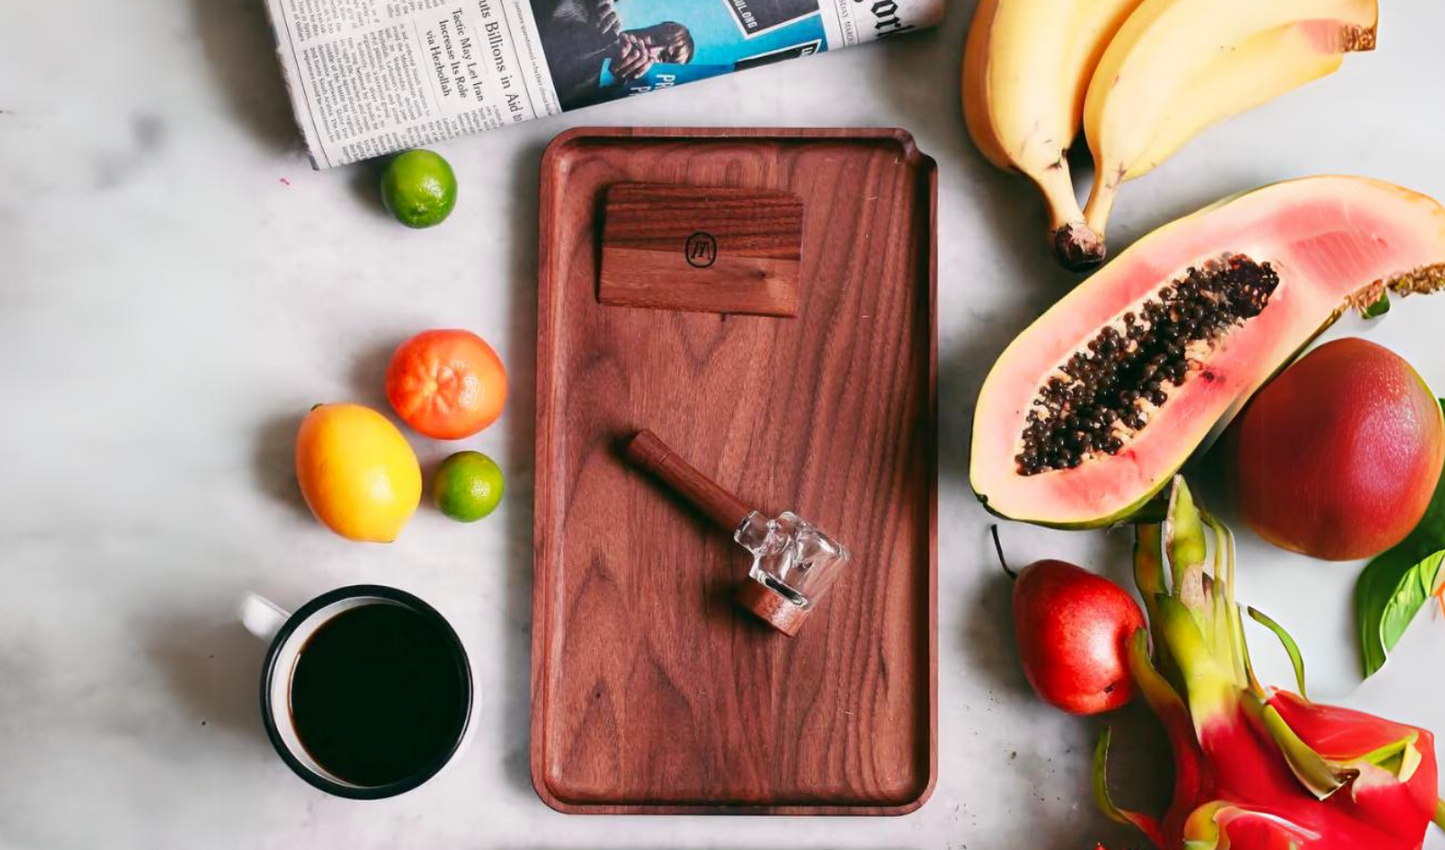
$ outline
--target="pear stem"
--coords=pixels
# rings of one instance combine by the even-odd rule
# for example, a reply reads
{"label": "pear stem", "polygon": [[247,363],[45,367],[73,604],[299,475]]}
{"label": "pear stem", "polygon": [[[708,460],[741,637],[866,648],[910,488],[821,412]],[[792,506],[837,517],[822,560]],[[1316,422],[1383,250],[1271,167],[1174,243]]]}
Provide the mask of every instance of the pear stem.
{"label": "pear stem", "polygon": [[1013,580],[1017,580],[1017,573],[1011,569],[1007,562],[1001,543],[997,524],[991,524],[990,529],[996,552],[999,563],[1004,572]]}

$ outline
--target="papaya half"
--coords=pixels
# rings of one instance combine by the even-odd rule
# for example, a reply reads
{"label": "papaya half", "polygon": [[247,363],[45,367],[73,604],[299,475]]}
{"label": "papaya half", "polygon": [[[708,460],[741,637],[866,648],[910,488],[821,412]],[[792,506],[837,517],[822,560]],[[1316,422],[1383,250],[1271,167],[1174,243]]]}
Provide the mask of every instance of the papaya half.
{"label": "papaya half", "polygon": [[1251,395],[1348,309],[1377,308],[1387,297],[1445,289],[1445,209],[1435,200],[1391,184],[1359,177],[1321,176],[1280,183],[1230,198],[1165,226],[1143,238],[1049,309],[1010,344],[989,372],[977,401],[971,449],[971,486],[990,511],[1007,518],[1064,528],[1098,527],[1124,520],[1161,491],[1195,450],[1232,419]]}

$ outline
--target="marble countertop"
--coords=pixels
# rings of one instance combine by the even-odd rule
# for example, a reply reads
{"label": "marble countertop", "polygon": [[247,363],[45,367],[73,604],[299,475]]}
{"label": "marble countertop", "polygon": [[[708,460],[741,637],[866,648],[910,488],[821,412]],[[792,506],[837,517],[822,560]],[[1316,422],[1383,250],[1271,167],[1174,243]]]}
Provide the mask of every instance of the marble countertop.
{"label": "marble countertop", "polygon": [[[1023,181],[990,168],[970,147],[959,116],[957,70],[972,2],[954,2],[943,30],[764,69],[436,146],[461,175],[461,203],[446,226],[418,233],[395,226],[378,207],[366,168],[313,172],[299,148],[259,0],[53,0],[0,6],[0,592],[0,847],[6,850],[216,848],[634,848],[739,847],[1078,848],[1142,844],[1097,814],[1088,792],[1088,752],[1103,721],[1068,718],[1031,699],[1012,648],[1007,584],[993,565],[985,515],[970,494],[965,468],[973,398],[988,367],[1010,337],[1071,284],[1045,254],[1040,200]],[[715,124],[721,102],[737,124],[902,125],[940,165],[939,775],[935,795],[920,811],[900,819],[586,818],[554,814],[535,798],[527,767],[537,163],[546,141],[579,124]],[[456,625],[471,651],[481,700],[473,746],[437,780],[401,798],[363,804],[328,797],[301,783],[276,757],[262,731],[255,698],[262,648],[235,623],[235,602],[250,589],[292,606],[334,586],[359,582],[395,583],[435,603]],[[291,441],[301,414],[320,399],[380,403],[380,371],[399,339],[428,326],[469,326],[498,345],[516,387],[503,422],[467,444],[496,456],[509,473],[509,494],[498,514],[476,526],[456,525],[425,509],[395,546],[355,546],[325,533],[306,514],[291,476]],[[1116,247],[1215,198],[1282,178],[1322,172],[1366,173],[1445,198],[1439,2],[1404,0],[1383,4],[1379,52],[1349,57],[1344,71],[1205,135],[1121,196],[1111,236]],[[1355,686],[1348,599],[1357,569],[1289,558],[1245,536],[1240,595],[1284,621],[1302,642],[1318,692],[1341,694]],[[1404,353],[1437,388],[1445,389],[1444,302],[1418,301],[1365,332]],[[1060,556],[1122,578],[1128,534],[1072,534],[1008,526],[1012,559]],[[1120,732],[1121,795],[1150,806],[1161,798],[1160,739],[1142,722]],[[1409,695],[1411,717],[1445,730],[1445,684],[1425,675]],[[1283,681],[1285,660],[1263,651],[1266,674]],[[424,464],[452,447],[421,443]]]}

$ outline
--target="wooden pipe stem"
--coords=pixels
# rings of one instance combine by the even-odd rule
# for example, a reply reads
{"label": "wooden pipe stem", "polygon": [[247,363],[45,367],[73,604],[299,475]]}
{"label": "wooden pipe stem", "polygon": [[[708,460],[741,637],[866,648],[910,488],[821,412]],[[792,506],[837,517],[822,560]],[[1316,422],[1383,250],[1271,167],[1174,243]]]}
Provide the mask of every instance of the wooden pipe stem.
{"label": "wooden pipe stem", "polygon": [[732,534],[753,511],[748,505],[681,458],[655,434],[649,430],[642,430],[627,443],[624,454],[628,461],[638,468],[650,473],[675,493],[691,504],[721,528]]}

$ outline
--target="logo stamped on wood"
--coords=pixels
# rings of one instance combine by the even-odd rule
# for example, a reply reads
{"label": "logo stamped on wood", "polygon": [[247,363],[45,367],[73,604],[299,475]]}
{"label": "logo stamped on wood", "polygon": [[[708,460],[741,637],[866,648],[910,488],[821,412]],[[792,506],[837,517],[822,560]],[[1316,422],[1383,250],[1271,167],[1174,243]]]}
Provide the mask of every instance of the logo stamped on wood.
{"label": "logo stamped on wood", "polygon": [[705,231],[695,231],[687,237],[684,248],[684,255],[688,264],[696,268],[706,268],[711,266],[715,263],[717,256],[717,241],[713,235]]}
{"label": "logo stamped on wood", "polygon": [[614,183],[606,189],[597,291],[598,303],[611,306],[732,314],[796,317],[798,308],[803,227],[803,202],[795,193],[770,190],[646,183]]}

